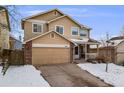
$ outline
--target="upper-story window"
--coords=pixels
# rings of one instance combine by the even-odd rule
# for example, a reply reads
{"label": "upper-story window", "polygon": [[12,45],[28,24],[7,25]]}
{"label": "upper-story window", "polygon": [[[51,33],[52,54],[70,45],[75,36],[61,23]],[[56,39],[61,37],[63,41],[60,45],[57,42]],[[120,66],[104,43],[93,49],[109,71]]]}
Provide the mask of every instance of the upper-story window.
{"label": "upper-story window", "polygon": [[64,35],[64,27],[62,26],[55,26],[56,33],[57,32],[61,34]]}
{"label": "upper-story window", "polygon": [[79,28],[77,27],[73,27],[71,28],[72,34],[73,35],[78,35]]}
{"label": "upper-story window", "polygon": [[33,23],[33,32],[35,33],[39,33],[43,32],[43,24],[37,23]]}
{"label": "upper-story window", "polygon": [[88,36],[88,32],[85,30],[80,30],[80,36],[88,37],[86,36]]}

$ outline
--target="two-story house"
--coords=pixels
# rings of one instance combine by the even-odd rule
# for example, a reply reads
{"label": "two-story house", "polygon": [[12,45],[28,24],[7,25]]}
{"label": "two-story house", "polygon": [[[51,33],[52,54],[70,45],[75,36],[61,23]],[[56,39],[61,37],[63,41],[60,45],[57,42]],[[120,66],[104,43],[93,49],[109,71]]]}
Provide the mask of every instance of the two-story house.
{"label": "two-story house", "polygon": [[91,28],[81,24],[72,18],[68,15],[64,14],[64,13],[57,9],[52,9],[54,10],[48,10],[50,11],[40,13],[23,19],[22,22],[22,29],[24,29],[24,48],[25,60],[26,64],[31,64],[35,65],[48,64],[63,63],[74,62],[76,58],[77,59],[83,59],[87,60],[89,57],[93,57],[97,55],[97,53],[89,53],[90,51],[89,52],[90,45],[97,45],[98,48],[99,42],[90,38],[90,32]]}
{"label": "two-story house", "polygon": [[7,11],[4,7],[0,6],[0,50],[5,49],[9,49],[9,33],[10,29],[9,20],[8,12]]}

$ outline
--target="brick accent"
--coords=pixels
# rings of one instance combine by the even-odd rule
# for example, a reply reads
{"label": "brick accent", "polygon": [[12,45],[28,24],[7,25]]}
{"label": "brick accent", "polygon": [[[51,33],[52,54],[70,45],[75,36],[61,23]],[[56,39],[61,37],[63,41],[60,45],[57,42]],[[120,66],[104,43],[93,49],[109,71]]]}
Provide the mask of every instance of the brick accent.
{"label": "brick accent", "polygon": [[28,42],[24,45],[24,60],[25,64],[32,64],[32,41]]}

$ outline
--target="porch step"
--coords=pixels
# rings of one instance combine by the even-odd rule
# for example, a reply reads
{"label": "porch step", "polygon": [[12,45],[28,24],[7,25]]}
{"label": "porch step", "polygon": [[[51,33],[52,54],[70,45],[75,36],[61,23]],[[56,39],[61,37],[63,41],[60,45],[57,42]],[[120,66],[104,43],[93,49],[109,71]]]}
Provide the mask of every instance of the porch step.
{"label": "porch step", "polygon": [[88,62],[84,60],[86,59],[76,59],[75,58],[74,63],[78,63],[76,64],[81,63],[86,63]]}

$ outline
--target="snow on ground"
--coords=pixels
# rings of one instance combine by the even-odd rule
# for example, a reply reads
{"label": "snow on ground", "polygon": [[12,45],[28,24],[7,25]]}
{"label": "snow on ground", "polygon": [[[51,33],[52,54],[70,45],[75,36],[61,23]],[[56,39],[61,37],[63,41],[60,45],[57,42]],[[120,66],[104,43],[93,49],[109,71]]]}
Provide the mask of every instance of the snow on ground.
{"label": "snow on ground", "polygon": [[112,63],[111,62],[108,66],[108,72],[105,72],[106,64],[96,64],[86,63],[84,64],[78,64],[78,66],[85,70],[86,70],[97,77],[98,77],[105,81],[105,82],[115,86],[122,87],[123,86],[124,88],[124,67],[123,66],[119,66]]}
{"label": "snow on ground", "polygon": [[26,65],[22,66],[10,66],[5,75],[3,76],[1,72],[2,68],[0,65],[0,86],[6,86],[4,87],[10,86],[10,87],[14,86],[17,87],[15,86],[20,87],[33,87],[31,86],[38,87],[48,87],[49,85],[40,74],[40,71],[36,70],[35,67],[34,67],[30,65]]}

